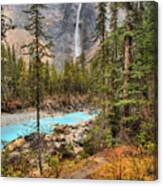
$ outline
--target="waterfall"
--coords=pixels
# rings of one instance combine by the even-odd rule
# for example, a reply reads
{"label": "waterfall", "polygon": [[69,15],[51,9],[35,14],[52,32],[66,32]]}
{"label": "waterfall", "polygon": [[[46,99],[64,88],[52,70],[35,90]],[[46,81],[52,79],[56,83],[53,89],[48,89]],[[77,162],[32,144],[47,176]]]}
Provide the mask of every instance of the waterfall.
{"label": "waterfall", "polygon": [[79,57],[81,54],[81,49],[82,51],[81,47],[81,43],[80,30],[80,14],[82,6],[82,4],[81,2],[78,6],[77,13],[76,21],[75,32],[75,58]]}

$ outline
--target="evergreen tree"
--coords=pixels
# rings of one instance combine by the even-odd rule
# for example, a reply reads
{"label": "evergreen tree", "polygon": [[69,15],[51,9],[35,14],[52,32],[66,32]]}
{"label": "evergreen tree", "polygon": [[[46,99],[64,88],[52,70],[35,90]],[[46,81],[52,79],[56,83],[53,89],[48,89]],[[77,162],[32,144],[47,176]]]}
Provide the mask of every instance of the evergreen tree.
{"label": "evergreen tree", "polygon": [[80,56],[78,61],[76,61],[76,62],[73,66],[74,70],[73,68],[74,73],[73,71],[74,75],[74,87],[77,93],[78,92],[80,94],[86,94],[88,89],[88,73],[86,67],[85,56],[84,51]]}
{"label": "evergreen tree", "polygon": [[28,101],[30,105],[34,106],[35,104],[35,100],[33,95],[35,94],[35,86],[33,86],[33,82],[35,79],[35,73],[34,62],[32,60],[34,59],[30,59],[28,67],[28,73],[27,71],[28,77],[27,83],[29,88],[28,97]]}
{"label": "evergreen tree", "polygon": [[8,75],[9,66],[8,65],[9,54],[6,48],[6,44],[8,46],[5,39],[6,37],[6,32],[11,29],[14,29],[14,26],[12,22],[12,19],[5,15],[4,12],[3,6],[1,6],[1,50],[1,65],[2,71],[1,81],[2,85],[1,85],[2,105],[2,109],[6,110],[6,103],[8,99],[10,94],[9,85],[10,77]]}
{"label": "evergreen tree", "polygon": [[111,44],[113,45],[112,48],[113,53],[112,56],[113,57],[112,60],[115,61],[116,61],[118,56],[117,57],[118,52],[117,50],[118,36],[119,36],[117,32],[118,30],[118,22],[117,24],[118,20],[118,3],[113,2],[115,3],[110,3],[110,26],[109,24],[110,31],[112,38],[113,43]]}
{"label": "evergreen tree", "polygon": [[18,78],[17,65],[16,57],[16,53],[14,45],[13,44],[11,54],[12,58],[11,56],[11,61],[10,61],[12,64],[12,73],[11,77],[12,75],[12,79],[13,93],[15,95],[13,95],[16,99],[17,94],[16,96],[17,90],[17,82]]}
{"label": "evergreen tree", "polygon": [[8,79],[8,73],[7,75],[8,67],[7,62],[8,62],[7,60],[8,56],[8,52],[4,44],[5,43],[1,43],[1,102],[2,110],[6,110],[6,103],[8,99],[9,95],[8,97],[9,92]]}
{"label": "evergreen tree", "polygon": [[62,90],[59,89],[59,84],[61,84],[61,81],[59,80],[55,65],[52,65],[50,69],[50,75],[49,88],[49,92],[51,96],[56,93],[58,93],[62,91]]}
{"label": "evergreen tree", "polygon": [[134,130],[136,127],[136,141],[140,144],[148,148],[153,148],[156,138],[156,134],[157,120],[156,122],[157,109],[155,108],[157,97],[156,93],[157,89],[156,81],[157,75],[157,34],[157,4],[150,2],[144,2],[137,9],[137,15],[138,17],[135,22],[136,24],[134,28],[134,36],[135,36],[133,41],[135,45],[133,49],[133,56],[134,54],[133,62],[131,74],[132,81],[130,85],[129,93],[132,99],[139,100],[135,106],[135,110],[137,114],[137,123],[134,121],[135,124],[133,126]]}
{"label": "evergreen tree", "polygon": [[126,14],[124,22],[124,51],[123,74],[123,88],[122,86],[123,92],[121,97],[118,101],[117,105],[119,105],[123,110],[124,114],[122,114],[121,118],[119,135],[119,139],[121,142],[126,141],[126,142],[129,141],[128,130],[128,125],[129,125],[128,121],[130,117],[130,103],[129,92],[130,76],[131,72],[132,56],[132,52],[133,34],[133,7],[134,3],[132,2],[127,2],[121,5],[123,5],[122,7]]}
{"label": "evergreen tree", "polygon": [[83,51],[82,54],[80,56],[79,61],[80,67],[84,73],[85,70],[85,64],[86,66],[85,62],[86,58],[85,60],[85,55]]}
{"label": "evergreen tree", "polygon": [[37,123],[38,143],[38,157],[39,163],[38,161],[40,173],[41,175],[43,171],[42,163],[41,148],[40,123],[40,77],[40,72],[43,61],[42,62],[43,57],[52,57],[48,51],[49,51],[52,45],[52,43],[50,40],[49,42],[50,38],[48,35],[47,36],[43,30],[43,26],[44,22],[42,21],[46,18],[42,15],[42,10],[47,8],[45,7],[47,6],[39,4],[35,4],[30,6],[29,9],[24,11],[27,15],[28,13],[28,25],[26,25],[25,29],[30,32],[33,37],[33,40],[27,45],[23,47],[28,47],[30,52],[29,55],[33,55],[34,57],[34,66],[36,74],[35,82],[36,88],[35,97],[36,101],[37,119]]}
{"label": "evergreen tree", "polygon": [[[93,96],[96,97],[101,91],[105,92],[106,98],[104,102],[108,109],[103,118],[102,116],[100,120],[102,124],[101,127],[104,127],[106,132],[108,124],[111,129],[111,133],[109,133],[113,138],[115,143],[130,143],[140,145],[148,149],[152,149],[154,146],[154,139],[156,139],[156,123],[154,113],[156,113],[154,108],[156,96],[155,92],[156,86],[155,87],[156,74],[154,73],[157,57],[157,13],[156,15],[157,9],[156,4],[152,2],[129,2],[125,3],[110,3],[110,20],[109,31],[105,38],[104,44],[105,64],[105,72],[100,68],[102,52],[99,49],[91,64],[91,84],[90,89],[94,92]],[[118,23],[118,10],[121,9],[126,15],[125,19]],[[101,102],[96,102],[98,109]],[[100,80],[101,79],[107,79],[107,83]],[[105,132],[101,129],[99,129],[103,133]],[[104,113],[104,108],[101,113]],[[101,44],[101,49],[102,51],[102,42]]]}
{"label": "evergreen tree", "polygon": [[107,3],[99,3],[97,7],[98,14],[97,17],[96,23],[97,35],[101,42],[102,46],[103,49],[102,49],[104,53],[104,44],[106,33],[106,22],[107,18],[106,13],[107,13],[107,9],[106,6],[107,8]]}
{"label": "evergreen tree", "polygon": [[16,90],[17,94],[18,98],[19,98],[24,101],[25,100],[29,99],[28,98],[28,93],[29,91],[27,81],[28,83],[28,76],[27,67],[25,62],[21,57],[18,61],[18,73],[17,88]]}
{"label": "evergreen tree", "polygon": [[72,94],[73,88],[72,90],[73,86],[73,78],[74,74],[73,73],[74,69],[73,68],[74,66],[72,62],[67,61],[65,62],[64,71],[64,90],[66,93],[70,93],[71,92]]}
{"label": "evergreen tree", "polygon": [[105,46],[106,30],[107,12],[107,3],[99,3],[97,9],[98,7],[98,13],[96,22],[97,31],[97,35],[100,41],[101,47],[101,58],[99,62],[100,70],[100,71],[103,75],[101,76],[100,74],[99,78],[100,78],[102,82],[100,90],[101,98],[103,100],[102,104],[103,106],[103,110],[105,114],[107,108],[106,104],[107,98],[106,91],[108,87],[107,86],[106,68],[107,64],[106,63],[106,50]]}
{"label": "evergreen tree", "polygon": [[[132,47],[132,28],[133,30],[132,21],[132,9],[133,11],[132,3],[125,3],[126,7],[126,11],[127,13],[125,23],[126,28],[126,32],[124,38],[124,98],[126,99],[130,98],[128,96],[128,85],[130,78],[130,68],[132,61],[132,51],[131,53]],[[127,118],[129,115],[129,107],[127,104],[124,109],[125,115]]]}
{"label": "evergreen tree", "polygon": [[45,93],[48,95],[50,87],[50,75],[49,70],[50,66],[49,68],[49,63],[48,60],[44,66],[44,85]]}

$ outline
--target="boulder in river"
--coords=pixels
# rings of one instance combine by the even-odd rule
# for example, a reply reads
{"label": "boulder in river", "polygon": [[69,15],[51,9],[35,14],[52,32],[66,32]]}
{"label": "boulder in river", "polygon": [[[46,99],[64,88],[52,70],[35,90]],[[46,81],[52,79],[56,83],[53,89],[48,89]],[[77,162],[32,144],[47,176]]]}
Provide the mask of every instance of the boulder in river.
{"label": "boulder in river", "polygon": [[25,141],[25,139],[23,138],[19,138],[17,139],[11,143],[6,146],[6,149],[10,151],[14,151],[13,150],[20,147],[24,145]]}
{"label": "boulder in river", "polygon": [[67,128],[67,126],[56,126],[54,130],[54,132],[58,133],[56,134],[60,133],[64,133]]}
{"label": "boulder in river", "polygon": [[45,135],[44,139],[47,143],[48,142],[52,141],[52,136],[48,135]]}

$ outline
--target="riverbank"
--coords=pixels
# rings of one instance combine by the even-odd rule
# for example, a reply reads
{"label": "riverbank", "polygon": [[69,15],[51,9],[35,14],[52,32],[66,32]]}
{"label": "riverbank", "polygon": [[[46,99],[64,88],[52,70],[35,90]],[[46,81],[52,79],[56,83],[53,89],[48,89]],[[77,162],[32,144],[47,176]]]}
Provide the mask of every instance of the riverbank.
{"label": "riverbank", "polygon": [[[61,116],[65,113],[80,112],[88,112],[94,110],[95,110],[90,103],[88,95],[80,95],[78,94],[74,95],[69,95],[61,94],[59,95],[54,95],[50,97],[48,97],[41,103],[40,107],[41,109],[40,114],[40,118]],[[2,127],[13,123],[15,124],[20,123],[31,120],[35,120],[36,116],[36,109],[26,101],[25,102],[20,100],[13,100],[6,103],[6,109],[2,108],[1,119],[1,125]]]}
{"label": "riverbank", "polygon": [[[84,150],[82,146],[82,142],[90,128],[93,121],[85,122],[76,125],[65,125],[59,126],[59,125],[55,127],[53,133],[49,135],[41,134],[41,141],[40,145],[42,150],[41,152],[43,160],[43,167],[50,168],[52,161],[53,163],[53,158],[57,158],[56,167],[62,160],[69,159],[73,159],[81,155]],[[38,170],[37,161],[38,139],[37,133],[33,133],[25,137],[21,137],[11,142],[5,146],[2,150],[2,176],[22,176],[31,177],[25,170],[29,170],[35,174]],[[9,168],[13,165],[13,169]]]}
{"label": "riverbank", "polygon": [[[82,142],[82,141],[86,136],[86,134],[89,130],[91,126],[92,122],[93,121],[87,121],[89,122],[84,122],[77,125],[56,125],[52,133],[50,134],[41,134],[42,142],[42,148],[49,153],[53,153],[58,151],[58,152],[68,145],[70,145],[71,143],[72,148],[71,150],[75,152],[77,147],[81,148],[80,146]],[[14,140],[6,145],[3,150],[5,151],[6,150],[12,153],[14,150],[14,154],[16,150],[17,151],[20,153],[21,153],[28,148],[32,148],[32,150],[37,150],[35,149],[36,145],[35,142],[37,142],[37,133],[31,133],[31,134],[24,137],[18,137],[20,138]]]}
{"label": "riverbank", "polygon": [[[1,127],[2,127],[12,124],[17,124],[32,120],[35,120],[36,118],[36,113],[35,108],[27,108],[29,109],[25,109],[19,110],[16,112],[12,114],[10,113],[1,113]],[[40,111],[40,118],[50,117],[54,117],[63,116],[63,113],[61,112],[52,112],[44,111]]]}
{"label": "riverbank", "polygon": [[[45,134],[52,134],[54,129],[57,125],[69,125],[67,126],[76,125],[81,125],[81,124],[92,120],[96,117],[97,113],[79,112],[74,112],[66,114],[57,113],[59,114],[53,113],[53,115],[46,115],[46,117],[40,118],[40,133],[44,135]],[[16,124],[14,120],[10,124],[5,126],[1,128],[1,135],[2,147],[11,142],[19,138],[28,136],[31,134],[36,132],[37,130],[36,125],[36,121],[35,119],[33,120],[26,120],[25,122],[19,123]],[[27,113],[27,117],[31,116],[34,114],[32,113],[28,114]]]}
{"label": "riverbank", "polygon": [[[76,94],[60,94],[62,93],[51,96],[48,96],[41,102],[40,107],[41,110],[49,113],[52,114],[55,112],[68,113],[78,111],[82,111],[85,109],[89,109],[91,106],[90,96],[88,94],[84,95]],[[31,100],[22,100],[18,99],[16,100],[10,100],[5,103],[2,104],[2,109],[1,109],[3,113],[7,113],[14,114],[18,112],[22,112],[25,111],[30,112],[28,111],[34,110],[34,104],[29,101]]]}

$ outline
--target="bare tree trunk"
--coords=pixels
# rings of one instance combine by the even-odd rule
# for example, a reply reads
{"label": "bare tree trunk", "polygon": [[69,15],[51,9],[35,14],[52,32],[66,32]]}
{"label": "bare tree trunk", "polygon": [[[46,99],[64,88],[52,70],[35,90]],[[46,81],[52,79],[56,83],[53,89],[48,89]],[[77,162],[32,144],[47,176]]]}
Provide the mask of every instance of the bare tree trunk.
{"label": "bare tree trunk", "polygon": [[36,114],[37,124],[37,128],[38,144],[38,162],[40,174],[42,175],[43,172],[42,161],[41,144],[40,127],[40,67],[41,63],[40,65],[39,52],[39,47],[38,30],[38,11],[36,11],[36,36],[35,34],[36,40]]}
{"label": "bare tree trunk", "polygon": [[[104,46],[105,39],[105,26],[103,26],[103,29],[102,34],[103,32],[102,37],[102,62],[103,76],[104,76],[103,81],[103,86],[106,87],[107,85],[106,70],[106,64],[105,49],[105,44]],[[103,105],[103,109],[105,115],[107,112],[107,107],[106,103],[107,99],[107,93],[104,92],[103,95],[104,102]],[[105,22],[102,24],[105,25]]]}
{"label": "bare tree trunk", "polygon": [[[130,33],[132,30],[131,13],[132,8],[130,3],[127,3],[126,6],[127,15],[126,18],[126,35],[124,39],[124,99],[129,99],[129,95],[128,93],[129,89],[130,71],[130,66],[132,62],[132,55],[131,51],[132,47],[132,37]],[[120,127],[120,131],[119,135],[121,140],[128,141],[129,138],[127,133],[126,130],[127,122],[125,123],[122,122]],[[130,110],[129,105],[125,105],[124,108],[124,117],[129,117],[130,114]]]}
{"label": "bare tree trunk", "polygon": [[[124,99],[128,99],[128,85],[130,77],[130,67],[132,60],[131,47],[132,49],[132,37],[130,35],[126,35],[125,37],[124,44]],[[128,32],[132,31],[132,27],[131,20],[129,16],[130,15],[127,15],[126,20],[126,31]],[[124,111],[126,117],[129,116],[129,106],[127,106],[129,105],[125,106]]]}
{"label": "bare tree trunk", "polygon": [[[125,56],[124,63],[124,98],[127,99],[128,99],[128,84],[130,76],[130,72],[129,67],[131,63],[131,50],[130,52],[131,46],[131,38],[127,37],[125,40],[125,49],[124,56],[125,54],[124,58]],[[127,106],[129,105],[125,106],[124,110],[125,114],[125,116],[129,116],[129,106]]]}
{"label": "bare tree trunk", "polygon": [[37,61],[36,70],[36,108],[37,122],[37,126],[38,142],[38,163],[41,176],[43,172],[42,163],[41,147],[41,143],[40,128],[40,66],[39,61]]}

